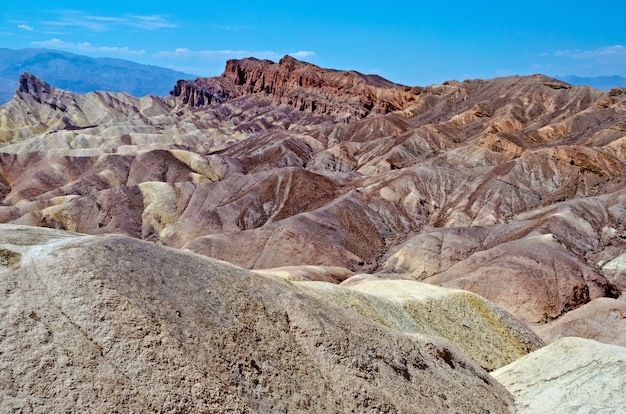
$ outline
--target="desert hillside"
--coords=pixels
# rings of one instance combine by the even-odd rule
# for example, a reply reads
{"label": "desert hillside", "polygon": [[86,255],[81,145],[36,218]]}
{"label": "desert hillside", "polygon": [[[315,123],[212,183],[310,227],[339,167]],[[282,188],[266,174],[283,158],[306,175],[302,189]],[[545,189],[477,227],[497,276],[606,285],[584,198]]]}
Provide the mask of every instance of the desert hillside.
{"label": "desert hillside", "polygon": [[[3,284],[1,359],[4,385],[0,406],[39,411],[51,397],[60,412],[84,407],[97,410],[280,412],[484,412],[510,412],[532,372],[515,384],[504,367],[566,335],[589,339],[580,346],[601,342],[623,349],[626,315],[626,89],[599,90],[571,85],[542,75],[463,81],[423,87],[399,85],[377,76],[322,68],[287,56],[276,63],[252,58],[228,61],[221,77],[177,81],[169,96],[136,98],[126,94],[98,92],[81,95],[61,90],[26,72],[21,76],[14,99],[0,108],[0,224]],[[72,383],[76,400],[60,401],[64,384]],[[542,403],[526,392],[518,408]],[[552,344],[539,358],[569,349]],[[498,371],[508,391],[485,372]],[[33,343],[24,338],[29,331],[41,336]],[[613,409],[608,399],[597,406]]]}

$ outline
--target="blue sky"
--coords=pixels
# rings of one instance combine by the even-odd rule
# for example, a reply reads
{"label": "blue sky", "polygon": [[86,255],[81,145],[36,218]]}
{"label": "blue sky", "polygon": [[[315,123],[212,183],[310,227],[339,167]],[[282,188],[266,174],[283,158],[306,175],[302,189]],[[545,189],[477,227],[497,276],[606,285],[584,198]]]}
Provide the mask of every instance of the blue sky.
{"label": "blue sky", "polygon": [[113,0],[99,3],[80,1],[14,1],[0,4],[0,48],[53,48],[96,57],[114,57],[163,66],[203,76],[220,75],[227,59],[253,56],[278,61],[285,53],[324,67],[379,74],[395,82],[411,85],[426,85],[451,79],[486,78],[516,74],[542,73],[553,76],[564,75],[593,76],[626,75],[626,32],[623,21],[626,14],[626,1],[539,1],[509,2],[484,0],[480,2],[459,1],[399,2],[334,1],[318,0],[314,2],[277,1],[271,2],[205,2],[180,0],[176,2]]}

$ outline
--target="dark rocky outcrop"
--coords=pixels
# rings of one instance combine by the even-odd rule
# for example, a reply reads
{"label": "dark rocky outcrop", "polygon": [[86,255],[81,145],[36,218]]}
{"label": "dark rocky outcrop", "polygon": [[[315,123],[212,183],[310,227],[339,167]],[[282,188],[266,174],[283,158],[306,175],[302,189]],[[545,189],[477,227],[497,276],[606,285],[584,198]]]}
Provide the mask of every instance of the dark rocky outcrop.
{"label": "dark rocky outcrop", "polygon": [[22,99],[30,97],[39,103],[45,102],[49,98],[51,97],[54,92],[54,87],[53,87],[44,81],[29,73],[25,72],[20,75],[16,92]]}
{"label": "dark rocky outcrop", "polygon": [[179,80],[176,84],[171,92],[172,95],[182,99],[183,104],[187,105],[190,107],[200,107],[214,103],[224,103],[231,95],[220,86],[217,82],[213,84],[201,85],[193,81],[183,80]]}

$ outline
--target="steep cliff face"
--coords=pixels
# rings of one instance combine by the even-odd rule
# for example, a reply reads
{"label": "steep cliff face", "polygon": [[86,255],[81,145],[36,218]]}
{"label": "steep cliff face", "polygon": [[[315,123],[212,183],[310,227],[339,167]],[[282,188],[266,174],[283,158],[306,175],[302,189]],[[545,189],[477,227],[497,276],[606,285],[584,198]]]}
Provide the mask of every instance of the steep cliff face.
{"label": "steep cliff face", "polygon": [[171,93],[173,96],[180,97],[183,103],[184,104],[190,107],[200,107],[214,103],[222,103],[230,98],[230,93],[221,85],[216,81],[210,84],[203,85],[198,81],[179,80],[174,87]]}
{"label": "steep cliff face", "polygon": [[273,103],[289,105],[301,111],[331,115],[340,120],[349,121],[363,118],[371,114],[383,114],[403,109],[414,103],[421,89],[407,87],[390,82],[376,75],[364,75],[354,71],[343,71],[323,69],[309,63],[301,62],[290,56],[286,56],[277,63],[267,60],[260,60],[252,58],[228,61],[224,72],[221,77],[200,79],[193,81],[179,81],[172,92],[174,96],[180,97],[184,103],[192,107],[209,105],[214,102],[220,103],[239,96],[257,94],[268,99]]}

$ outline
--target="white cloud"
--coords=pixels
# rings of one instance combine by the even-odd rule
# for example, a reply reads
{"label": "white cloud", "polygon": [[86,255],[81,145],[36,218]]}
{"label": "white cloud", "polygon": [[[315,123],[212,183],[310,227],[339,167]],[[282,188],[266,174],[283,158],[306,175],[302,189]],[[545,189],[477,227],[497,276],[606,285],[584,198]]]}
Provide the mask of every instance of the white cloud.
{"label": "white cloud", "polygon": [[145,50],[134,50],[127,47],[95,46],[88,42],[79,43],[67,42],[57,38],[45,41],[35,41],[31,42],[32,45],[42,47],[78,51],[84,53],[96,52],[101,53],[122,55],[131,56],[140,56],[145,54]]}
{"label": "white cloud", "polygon": [[79,12],[68,12],[66,15],[62,15],[59,20],[42,22],[45,26],[62,27],[62,28],[69,27],[79,27],[79,28],[94,32],[104,32],[112,29],[111,25],[117,22],[108,19],[100,18],[97,16],[88,16]]}
{"label": "white cloud", "polygon": [[622,45],[613,45],[615,46],[604,47],[591,50],[580,50],[580,49],[572,51],[570,50],[562,50],[555,52],[555,56],[562,57],[569,57],[577,59],[588,59],[612,57],[626,57],[626,47]]}
{"label": "white cloud", "polygon": [[[180,58],[193,58],[205,60],[217,60],[221,61],[229,59],[239,59],[249,57],[254,57],[260,59],[265,59],[278,60],[286,54],[273,51],[260,51],[238,50],[202,50],[196,51],[185,48],[178,48],[173,51],[160,51],[152,56],[156,58],[167,58],[171,59]],[[316,52],[310,51],[299,51],[292,53],[286,53],[289,55],[299,59],[314,57]]]}
{"label": "white cloud", "polygon": [[174,28],[178,25],[172,22],[168,22],[163,16],[157,15],[144,16],[140,15],[129,15],[123,23],[124,24],[129,26],[138,28],[146,30],[158,30],[164,28]]}
{"label": "white cloud", "polygon": [[258,51],[236,50],[202,50],[196,51],[185,48],[178,48],[173,51],[160,51],[152,56],[156,58],[169,58],[173,59],[178,58],[193,58],[205,60],[220,60],[253,57],[263,59],[276,59],[281,57],[281,55],[273,51]]}
{"label": "white cloud", "polygon": [[34,28],[30,26],[23,24],[21,24],[17,26],[20,30],[21,29],[29,31],[34,31]]}
{"label": "white cloud", "polygon": [[59,19],[43,22],[46,25],[60,27],[79,27],[90,31],[101,32],[116,30],[124,27],[151,31],[155,31],[164,28],[172,28],[177,27],[176,23],[168,21],[165,16],[159,15],[132,15],[128,14],[116,17],[108,16],[91,15],[81,11],[71,10],[58,12]]}
{"label": "white cloud", "polygon": [[218,30],[229,31],[236,31],[243,30],[247,27],[246,26],[232,25],[218,25],[214,28]]}
{"label": "white cloud", "polygon": [[542,57],[540,62],[534,62],[542,65],[541,71],[552,76],[564,76],[573,75],[586,77],[609,76],[617,75],[622,76],[626,76],[626,45],[616,44],[616,45],[601,47],[593,49],[564,49],[552,52],[546,57]]}
{"label": "white cloud", "polygon": [[311,51],[300,51],[293,53],[289,53],[289,55],[295,58],[301,59],[313,57],[315,56],[315,52]]}

